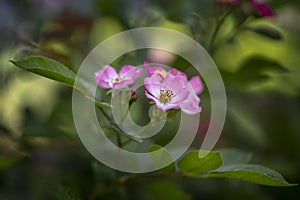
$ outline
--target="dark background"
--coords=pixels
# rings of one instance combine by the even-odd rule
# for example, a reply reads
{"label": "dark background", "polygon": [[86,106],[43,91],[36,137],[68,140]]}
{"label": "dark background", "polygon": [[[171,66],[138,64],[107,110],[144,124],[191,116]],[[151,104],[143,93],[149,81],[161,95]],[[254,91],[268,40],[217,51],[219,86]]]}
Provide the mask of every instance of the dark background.
{"label": "dark background", "polygon": [[[269,18],[251,16],[245,21],[243,12],[239,10],[225,21],[216,39],[214,49],[210,49],[209,42],[216,25],[217,20],[227,8],[216,4],[212,1],[198,0],[155,1],[145,0],[112,1],[96,0],[23,0],[17,1],[1,0],[0,5],[0,184],[0,199],[146,199],[259,199],[263,200],[276,199],[296,199],[300,193],[299,186],[287,188],[269,187],[231,180],[215,179],[139,178],[117,188],[111,193],[108,189],[115,179],[116,175],[114,171],[101,164],[88,153],[77,136],[72,118],[71,99],[72,90],[55,82],[24,71],[12,65],[8,60],[34,54],[42,55],[56,59],[76,71],[84,58],[93,47],[111,35],[129,29],[146,26],[165,27],[180,31],[199,41],[210,53],[220,70],[226,87],[228,102],[228,109],[226,123],[217,147],[226,147],[237,148],[253,153],[253,162],[261,164],[277,170],[291,183],[300,183],[300,92],[300,3],[296,0],[269,1],[276,15]],[[180,58],[160,52],[157,58],[157,52],[152,54],[134,54],[126,57],[118,63],[141,64],[145,60],[160,61],[185,71],[188,63]],[[209,94],[205,90],[201,96],[203,111],[198,136],[193,145],[198,148],[209,123]]]}

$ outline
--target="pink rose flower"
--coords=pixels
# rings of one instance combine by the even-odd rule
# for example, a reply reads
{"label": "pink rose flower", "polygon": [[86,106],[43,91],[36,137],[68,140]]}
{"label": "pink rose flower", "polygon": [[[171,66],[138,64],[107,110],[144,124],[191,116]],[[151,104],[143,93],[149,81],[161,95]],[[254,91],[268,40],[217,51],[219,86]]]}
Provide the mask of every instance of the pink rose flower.
{"label": "pink rose flower", "polygon": [[145,95],[150,99],[154,101],[157,107],[164,111],[175,108],[178,108],[184,100],[188,98],[189,94],[188,86],[186,85],[186,81],[183,77],[179,76],[174,76],[171,74],[167,74],[165,78],[161,79],[160,75],[154,73],[149,77],[145,78],[144,83],[146,90]]}
{"label": "pink rose flower", "polygon": [[255,0],[252,0],[251,3],[252,7],[256,10],[257,10],[260,16],[263,17],[269,17],[274,15],[273,11],[270,6],[266,3],[259,2]]}
{"label": "pink rose flower", "polygon": [[115,69],[112,67],[107,65],[102,69],[99,71],[95,72],[94,77],[96,81],[98,86],[102,88],[109,88],[118,89],[126,87],[132,85],[137,79],[141,74],[143,70],[139,68],[130,65],[126,65],[121,68],[119,73],[117,73]]}
{"label": "pink rose flower", "polygon": [[[274,15],[274,13],[270,6],[267,3],[261,2],[257,0],[250,0],[246,1],[246,0],[243,2],[248,2],[253,9],[262,17],[269,17]],[[242,3],[242,0],[216,0],[217,3],[222,4],[227,4],[236,5]]]}
{"label": "pink rose flower", "polygon": [[[172,103],[173,107],[168,105],[164,106],[162,106],[161,102],[157,101],[158,97],[158,92],[156,96],[156,102],[153,98],[153,94],[151,99],[148,93],[146,93],[146,96],[154,101],[158,107],[165,111],[166,110],[174,108],[181,108],[184,113],[189,114],[195,114],[201,112],[201,107],[199,107],[200,98],[197,95],[201,93],[203,90],[203,85],[199,77],[200,76],[195,76],[190,79],[190,81],[188,81],[187,76],[185,73],[181,72],[175,68],[174,68],[168,72],[163,68],[161,67],[150,67],[148,62],[146,61],[144,64],[146,68],[147,73],[159,84],[161,84],[165,83],[165,78],[172,79],[169,77],[179,77],[175,80],[173,81],[180,80],[180,82],[174,82],[173,85],[182,84],[185,86],[185,90],[189,93],[188,94],[187,98],[183,99],[181,99],[178,103],[177,101],[176,107],[174,103],[173,105]],[[146,83],[149,83],[150,79],[144,80],[146,80],[146,82],[144,81],[146,87]],[[145,88],[149,91],[147,87]]]}

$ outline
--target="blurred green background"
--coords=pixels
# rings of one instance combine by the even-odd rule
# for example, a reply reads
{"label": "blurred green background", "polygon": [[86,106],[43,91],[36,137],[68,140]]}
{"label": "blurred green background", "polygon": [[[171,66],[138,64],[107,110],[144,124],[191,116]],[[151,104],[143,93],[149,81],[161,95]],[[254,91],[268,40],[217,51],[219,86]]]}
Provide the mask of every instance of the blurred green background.
{"label": "blurred green background", "polygon": [[[194,38],[208,50],[221,72],[226,87],[228,102],[227,118],[222,135],[216,147],[229,147],[238,148],[252,153],[255,162],[277,170],[291,183],[300,183],[300,37],[300,4],[298,0],[274,0],[269,2],[275,13],[274,17],[264,18],[252,16],[243,21],[244,15],[238,12],[227,18],[220,28],[212,50],[210,44],[213,32],[218,24],[218,20],[228,8],[206,0],[125,0],[85,0],[1,0],[0,5],[0,176],[0,199],[20,199],[24,200],[41,199],[210,199],[296,199],[300,193],[300,187],[283,188],[267,187],[239,181],[219,179],[200,179],[140,178],[119,186],[115,191],[102,195],[113,182],[116,176],[115,172],[100,163],[89,154],[77,136],[72,117],[71,99],[72,89],[20,69],[12,65],[9,60],[35,54],[42,55],[56,59],[76,71],[87,54],[100,42],[112,35],[129,29],[146,26],[163,27],[180,31]],[[149,51],[145,53],[134,52],[115,62],[114,66],[125,64],[141,64],[145,60],[152,62],[161,62],[191,73],[192,69],[185,60],[165,52]],[[199,147],[209,123],[210,111],[209,93],[205,91],[200,95],[203,109],[198,135],[193,145],[194,149]],[[137,119],[143,114],[137,105],[136,114]],[[165,132],[169,132],[175,128],[170,125]],[[163,145],[164,141],[163,136],[159,140]]]}

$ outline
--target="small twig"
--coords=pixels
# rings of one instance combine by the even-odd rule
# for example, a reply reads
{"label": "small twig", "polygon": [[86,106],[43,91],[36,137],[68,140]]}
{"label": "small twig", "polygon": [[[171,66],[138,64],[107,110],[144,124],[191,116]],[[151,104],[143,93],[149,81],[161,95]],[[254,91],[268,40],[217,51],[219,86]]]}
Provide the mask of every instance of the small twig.
{"label": "small twig", "polygon": [[99,107],[98,107],[100,111],[106,119],[110,122],[112,122],[112,120],[109,115],[105,112],[103,108]]}
{"label": "small twig", "polygon": [[220,30],[220,29],[228,16],[234,11],[232,10],[224,14],[220,20],[219,20],[215,29],[212,35],[211,39],[209,43],[208,51],[212,54],[214,53],[214,44],[217,36]]}
{"label": "small twig", "polygon": [[117,134],[117,143],[119,148],[122,148],[123,145],[122,142],[121,136],[118,132]]}
{"label": "small twig", "polygon": [[[100,111],[103,115],[109,122],[113,122],[110,116],[106,113],[104,109],[100,107],[98,107]],[[121,136],[118,132],[117,135],[117,143],[119,148],[122,148],[122,143]]]}

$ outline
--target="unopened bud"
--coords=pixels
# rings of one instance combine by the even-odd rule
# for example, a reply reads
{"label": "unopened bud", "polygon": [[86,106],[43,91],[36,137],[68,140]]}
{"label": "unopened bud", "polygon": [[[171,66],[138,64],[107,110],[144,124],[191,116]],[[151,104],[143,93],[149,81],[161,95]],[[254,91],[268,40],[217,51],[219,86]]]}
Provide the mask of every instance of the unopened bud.
{"label": "unopened bud", "polygon": [[135,90],[131,90],[130,93],[131,97],[129,102],[129,106],[130,105],[137,100],[138,96],[138,94]]}

